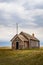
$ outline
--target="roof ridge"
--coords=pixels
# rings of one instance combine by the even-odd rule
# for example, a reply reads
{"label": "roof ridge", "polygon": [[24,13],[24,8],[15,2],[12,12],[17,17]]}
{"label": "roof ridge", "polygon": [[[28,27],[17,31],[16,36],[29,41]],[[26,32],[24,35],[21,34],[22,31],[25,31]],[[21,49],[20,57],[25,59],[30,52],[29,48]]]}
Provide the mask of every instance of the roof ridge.
{"label": "roof ridge", "polygon": [[31,35],[27,33],[23,32],[19,33],[23,35],[28,39],[31,39],[39,41],[34,35],[34,37]]}
{"label": "roof ridge", "polygon": [[24,33],[30,35],[31,37],[31,35],[27,33],[22,31],[22,32],[19,33]]}

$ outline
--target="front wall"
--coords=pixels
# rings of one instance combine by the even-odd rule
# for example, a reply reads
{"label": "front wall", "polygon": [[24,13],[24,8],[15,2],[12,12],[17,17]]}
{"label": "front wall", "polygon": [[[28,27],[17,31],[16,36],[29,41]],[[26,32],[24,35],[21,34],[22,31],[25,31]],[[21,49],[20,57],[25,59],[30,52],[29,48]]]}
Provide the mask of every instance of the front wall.
{"label": "front wall", "polygon": [[16,43],[18,40],[19,44],[19,48],[17,49],[24,49],[24,42],[22,41],[18,38],[17,38],[13,41],[12,46],[13,47],[11,48],[16,49]]}
{"label": "front wall", "polygon": [[39,47],[39,42],[37,41],[31,40],[30,43],[31,47],[35,47],[33,48],[38,47]]}

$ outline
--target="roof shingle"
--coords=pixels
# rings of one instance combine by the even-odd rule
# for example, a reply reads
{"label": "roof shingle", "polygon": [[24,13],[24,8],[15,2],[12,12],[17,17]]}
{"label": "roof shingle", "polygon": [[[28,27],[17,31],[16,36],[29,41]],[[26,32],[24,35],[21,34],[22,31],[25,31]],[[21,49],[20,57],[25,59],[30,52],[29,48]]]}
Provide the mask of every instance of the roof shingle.
{"label": "roof shingle", "polygon": [[24,32],[22,32],[20,33],[15,35],[11,40],[12,41],[14,41],[15,38],[18,37],[23,41],[28,41],[30,39],[31,40],[40,41],[35,37],[34,37],[31,35]]}
{"label": "roof shingle", "polygon": [[24,36],[28,39],[30,39],[34,40],[39,41],[36,37],[34,37],[31,35],[24,32],[19,33]]}

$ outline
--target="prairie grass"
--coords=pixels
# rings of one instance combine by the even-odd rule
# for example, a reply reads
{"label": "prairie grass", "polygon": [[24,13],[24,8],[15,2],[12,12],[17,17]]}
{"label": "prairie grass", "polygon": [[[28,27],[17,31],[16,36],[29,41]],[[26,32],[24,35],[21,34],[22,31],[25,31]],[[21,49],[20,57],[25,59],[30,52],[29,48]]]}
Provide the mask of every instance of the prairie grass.
{"label": "prairie grass", "polygon": [[35,49],[23,50],[17,50],[5,49],[0,49],[0,65],[43,65],[43,48],[39,48],[41,49]]}

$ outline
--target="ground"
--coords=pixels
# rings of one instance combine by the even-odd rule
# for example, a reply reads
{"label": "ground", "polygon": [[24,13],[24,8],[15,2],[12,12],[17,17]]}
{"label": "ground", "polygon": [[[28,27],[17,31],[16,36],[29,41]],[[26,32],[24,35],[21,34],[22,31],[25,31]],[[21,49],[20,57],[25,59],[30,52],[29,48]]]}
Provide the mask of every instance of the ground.
{"label": "ground", "polygon": [[0,65],[43,65],[43,48],[39,49],[35,49],[25,50],[17,50],[5,49],[0,49]]}

